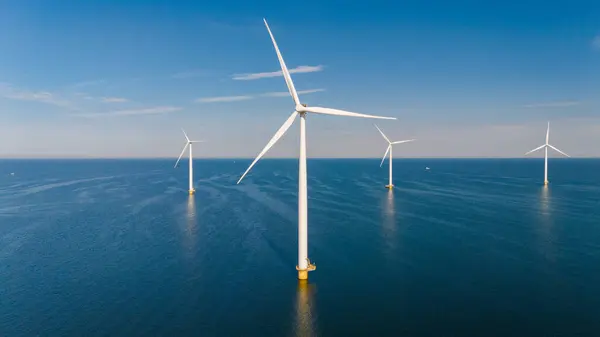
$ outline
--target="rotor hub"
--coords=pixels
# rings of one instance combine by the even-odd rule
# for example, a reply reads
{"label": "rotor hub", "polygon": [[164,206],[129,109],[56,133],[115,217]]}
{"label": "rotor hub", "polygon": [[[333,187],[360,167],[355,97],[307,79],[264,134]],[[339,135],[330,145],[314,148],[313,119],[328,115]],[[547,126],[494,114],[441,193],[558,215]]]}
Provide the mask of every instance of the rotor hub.
{"label": "rotor hub", "polygon": [[301,114],[305,114],[307,112],[305,108],[308,106],[305,104],[299,104],[297,105],[296,106],[296,111]]}

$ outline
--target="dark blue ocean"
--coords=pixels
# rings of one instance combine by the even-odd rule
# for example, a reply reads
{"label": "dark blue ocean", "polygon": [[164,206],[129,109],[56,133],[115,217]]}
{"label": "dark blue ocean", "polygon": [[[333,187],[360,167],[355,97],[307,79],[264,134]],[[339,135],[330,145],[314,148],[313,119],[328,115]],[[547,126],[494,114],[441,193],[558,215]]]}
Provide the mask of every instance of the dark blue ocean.
{"label": "dark blue ocean", "polygon": [[174,170],[174,160],[0,160],[0,336],[487,336],[600,336],[600,159],[550,159],[548,188],[543,187],[543,159],[395,159],[394,164],[394,191],[387,192],[387,163],[380,169],[378,160],[309,160],[309,257],[318,266],[305,285],[296,279],[297,247],[297,160],[262,160],[239,186],[234,184],[250,163],[249,159],[195,160],[196,196],[187,195],[187,162]]}

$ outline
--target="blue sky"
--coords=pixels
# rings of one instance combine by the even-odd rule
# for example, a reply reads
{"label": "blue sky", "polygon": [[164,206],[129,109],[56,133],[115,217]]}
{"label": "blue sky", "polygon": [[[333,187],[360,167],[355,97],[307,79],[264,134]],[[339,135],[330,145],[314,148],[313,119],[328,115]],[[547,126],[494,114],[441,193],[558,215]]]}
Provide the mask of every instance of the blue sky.
{"label": "blue sky", "polygon": [[[198,157],[254,157],[294,109],[282,77],[271,73],[279,71],[276,55],[261,18],[266,17],[280,46],[303,103],[395,117],[399,120],[378,122],[387,135],[394,139],[415,138],[419,141],[395,149],[395,156],[422,157],[516,157],[543,143],[547,120],[551,122],[551,143],[573,156],[600,156],[600,29],[600,4],[596,1],[543,2],[523,1],[485,6],[476,1],[354,1],[254,2],[238,1],[76,1],[0,0],[0,75],[1,157],[152,157],[177,156],[184,140],[179,128],[183,126],[192,137],[210,141],[195,148]],[[310,115],[307,121],[309,157],[381,157],[386,145],[369,120]],[[297,124],[270,153],[274,157],[290,157],[298,155]]]}

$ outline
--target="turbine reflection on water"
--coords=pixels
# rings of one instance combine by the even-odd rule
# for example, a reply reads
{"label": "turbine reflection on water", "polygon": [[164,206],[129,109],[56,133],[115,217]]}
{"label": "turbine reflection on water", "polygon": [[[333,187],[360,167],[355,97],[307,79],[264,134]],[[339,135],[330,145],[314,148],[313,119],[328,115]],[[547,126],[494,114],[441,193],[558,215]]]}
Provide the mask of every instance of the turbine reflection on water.
{"label": "turbine reflection on water", "polygon": [[193,258],[196,242],[197,219],[196,214],[196,208],[194,195],[189,195],[187,202],[186,223],[184,237],[185,253],[190,259]]}
{"label": "turbine reflection on water", "polygon": [[542,214],[548,216],[550,212],[550,200],[549,189],[547,185],[543,185],[541,190],[540,197],[540,209]]}
{"label": "turbine reflection on water", "polygon": [[547,260],[554,261],[555,257],[553,223],[552,219],[553,213],[551,196],[548,185],[544,185],[541,189],[539,197],[539,213],[540,217],[537,230],[540,241],[542,253],[546,258]]}
{"label": "turbine reflection on water", "polygon": [[318,336],[317,326],[317,319],[316,306],[314,302],[315,285],[309,284],[307,280],[299,280],[297,290],[295,314],[296,314],[294,328],[294,336]]}
{"label": "turbine reflection on water", "polygon": [[395,247],[396,242],[395,238],[396,226],[396,215],[394,195],[393,189],[389,189],[386,196],[384,201],[382,225],[383,231],[382,235],[385,241],[385,244],[388,251],[393,251]]}

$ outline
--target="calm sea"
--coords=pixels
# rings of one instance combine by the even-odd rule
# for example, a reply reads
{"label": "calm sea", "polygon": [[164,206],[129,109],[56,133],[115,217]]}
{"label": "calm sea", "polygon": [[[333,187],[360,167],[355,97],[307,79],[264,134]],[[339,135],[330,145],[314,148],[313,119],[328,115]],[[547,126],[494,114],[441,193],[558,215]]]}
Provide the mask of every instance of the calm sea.
{"label": "calm sea", "polygon": [[380,169],[378,160],[309,160],[309,258],[318,265],[305,285],[296,280],[297,238],[297,160],[262,160],[239,186],[234,184],[250,163],[249,159],[195,160],[196,196],[187,196],[187,163],[174,170],[174,160],[0,160],[0,336],[478,336],[600,336],[600,159],[550,159],[548,188],[543,187],[543,161],[539,159],[456,160],[448,159],[398,159],[394,161],[394,191],[387,192],[387,163]]}

